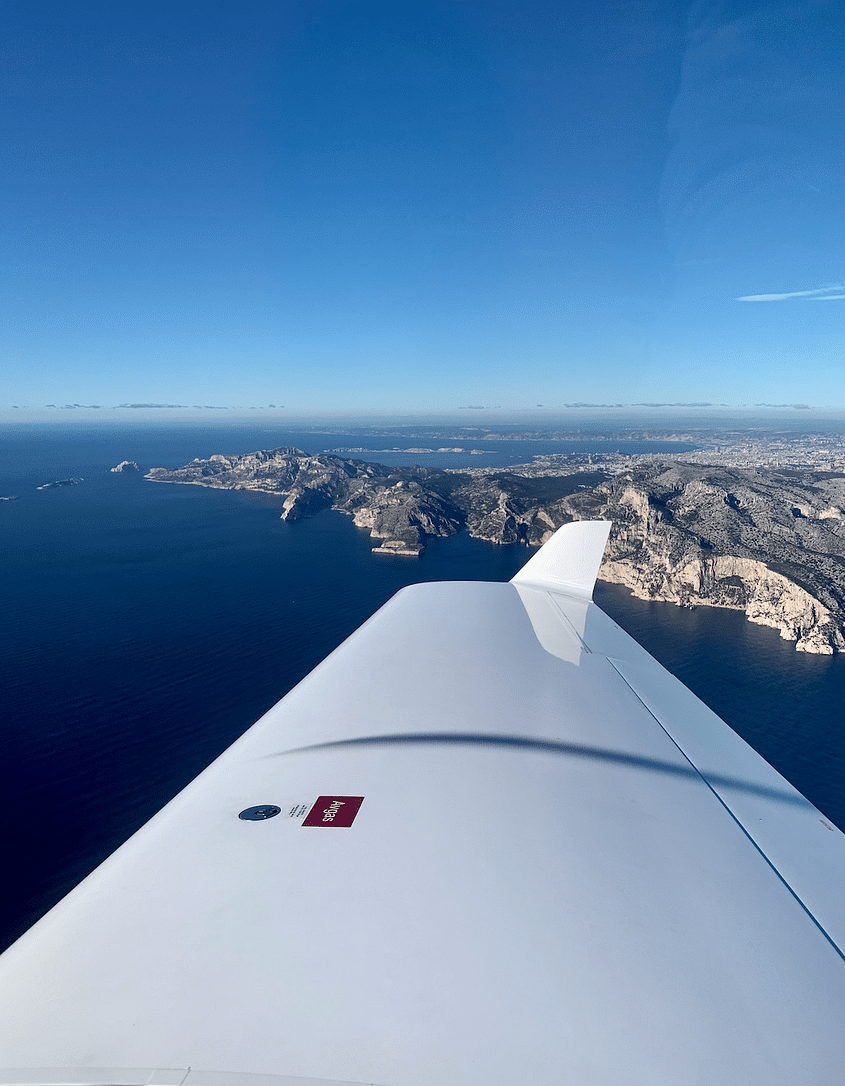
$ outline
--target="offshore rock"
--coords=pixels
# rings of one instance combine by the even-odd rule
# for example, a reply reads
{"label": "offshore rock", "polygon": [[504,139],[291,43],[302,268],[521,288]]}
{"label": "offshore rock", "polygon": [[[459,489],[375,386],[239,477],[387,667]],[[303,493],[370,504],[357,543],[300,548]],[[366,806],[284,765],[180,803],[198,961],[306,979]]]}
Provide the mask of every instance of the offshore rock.
{"label": "offshore rock", "polygon": [[139,465],[135,462],[125,460],[109,470],[112,473],[136,472],[140,471]]}
{"label": "offshore rock", "polygon": [[35,488],[40,491],[55,488],[69,487],[84,482],[84,478],[68,478],[46,483]]}

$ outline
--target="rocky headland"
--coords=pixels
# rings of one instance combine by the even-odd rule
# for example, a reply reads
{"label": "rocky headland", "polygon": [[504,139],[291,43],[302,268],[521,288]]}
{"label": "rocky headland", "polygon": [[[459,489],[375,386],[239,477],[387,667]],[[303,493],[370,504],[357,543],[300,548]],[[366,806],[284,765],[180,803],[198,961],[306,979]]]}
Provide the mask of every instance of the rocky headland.
{"label": "rocky headland", "polygon": [[671,457],[547,457],[535,464],[505,469],[443,470],[419,467],[396,468],[328,454],[310,456],[297,449],[285,448],[239,456],[213,456],[176,469],[153,468],[145,477],[150,480],[279,494],[283,519],[294,520],[331,507],[352,516],[357,526],[369,529],[379,554],[418,555],[428,539],[467,530],[475,537],[497,543],[542,544],[561,524],[576,519],[611,519],[614,525],[600,574],[602,579],[627,586],[638,598],[669,601],[686,607],[709,605],[742,609],[751,621],[776,628],[800,650],[819,654],[845,650],[845,473],[795,468],[749,468],[692,463]]}

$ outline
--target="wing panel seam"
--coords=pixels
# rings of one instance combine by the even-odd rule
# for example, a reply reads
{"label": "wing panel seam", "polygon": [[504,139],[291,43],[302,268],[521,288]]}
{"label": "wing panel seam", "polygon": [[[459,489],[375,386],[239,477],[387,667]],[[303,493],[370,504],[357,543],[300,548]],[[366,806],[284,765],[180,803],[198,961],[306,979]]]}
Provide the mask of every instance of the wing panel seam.
{"label": "wing panel seam", "polygon": [[746,838],[840,958],[845,962],[845,953],[803,900],[720,794],[692,761],[680,745],[618,668],[612,658],[605,657],[623,682],[664,733],[734,822]]}

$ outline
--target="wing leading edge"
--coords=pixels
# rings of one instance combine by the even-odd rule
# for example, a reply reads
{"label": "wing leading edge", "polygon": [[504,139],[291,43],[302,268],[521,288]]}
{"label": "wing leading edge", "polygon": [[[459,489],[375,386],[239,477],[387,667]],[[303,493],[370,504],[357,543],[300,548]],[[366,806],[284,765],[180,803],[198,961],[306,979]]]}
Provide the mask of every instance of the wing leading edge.
{"label": "wing leading edge", "polygon": [[[609,526],[583,523],[563,527],[510,584],[424,584],[403,590],[0,959],[1,1083],[178,1086],[237,1086],[243,1076],[408,1086],[534,1083],[840,1083],[845,1075],[841,1027],[845,998],[841,889],[845,866],[845,839],[794,789],[597,608],[589,598]],[[254,821],[237,816],[256,807],[280,812]]]}

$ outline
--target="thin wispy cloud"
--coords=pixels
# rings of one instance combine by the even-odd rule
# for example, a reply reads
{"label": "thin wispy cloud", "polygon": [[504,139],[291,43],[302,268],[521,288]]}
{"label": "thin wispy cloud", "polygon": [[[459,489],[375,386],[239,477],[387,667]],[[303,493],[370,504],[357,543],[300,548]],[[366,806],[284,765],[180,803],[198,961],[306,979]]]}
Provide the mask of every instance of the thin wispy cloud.
{"label": "thin wispy cloud", "polygon": [[845,284],[837,284],[810,290],[781,293],[752,295],[739,297],[735,300],[742,302],[777,302],[798,299],[810,301],[821,301],[845,299]]}

